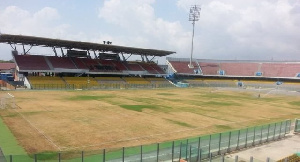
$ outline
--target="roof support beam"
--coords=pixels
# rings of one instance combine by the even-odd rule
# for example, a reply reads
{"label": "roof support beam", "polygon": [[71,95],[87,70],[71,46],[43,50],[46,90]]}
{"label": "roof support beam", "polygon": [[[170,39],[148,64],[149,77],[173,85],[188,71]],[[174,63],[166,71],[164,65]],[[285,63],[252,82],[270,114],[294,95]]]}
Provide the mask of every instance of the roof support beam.
{"label": "roof support beam", "polygon": [[23,49],[23,54],[26,55],[25,47],[23,43],[22,45]]}
{"label": "roof support beam", "polygon": [[57,52],[55,48],[56,47],[52,47],[53,51],[55,55],[56,56],[57,56]]}
{"label": "roof support beam", "polygon": [[154,56],[149,60],[151,61],[156,57]]}
{"label": "roof support beam", "polygon": [[64,51],[63,50],[61,46],[60,50],[61,49],[62,56],[65,57]]}
{"label": "roof support beam", "polygon": [[[97,55],[94,49],[93,51],[95,58],[100,58],[98,57],[97,56]],[[88,51],[88,53],[89,53],[89,52]]]}
{"label": "roof support beam", "polygon": [[128,58],[124,60],[127,61],[132,55],[131,53],[130,56],[126,57]]}

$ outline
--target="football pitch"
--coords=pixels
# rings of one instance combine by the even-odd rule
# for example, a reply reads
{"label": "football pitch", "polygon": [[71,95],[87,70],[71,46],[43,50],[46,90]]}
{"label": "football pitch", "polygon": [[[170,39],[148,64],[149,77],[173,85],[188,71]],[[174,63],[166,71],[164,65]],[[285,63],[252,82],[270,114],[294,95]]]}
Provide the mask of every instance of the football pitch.
{"label": "football pitch", "polygon": [[[261,91],[239,89],[191,88],[174,88],[172,89],[149,89],[82,91],[12,91],[11,94],[15,96],[15,102],[21,108],[17,109],[6,109],[0,110],[0,114],[3,121],[9,128],[16,139],[18,144],[24,148],[28,154],[43,152],[82,150],[86,151],[117,148],[142,145],[174,140],[237,129],[288,119],[293,119],[300,116],[300,105],[299,96],[295,95],[274,94],[269,91],[259,90]],[[261,92],[260,99],[257,95]],[[2,95],[8,92],[1,92]]]}

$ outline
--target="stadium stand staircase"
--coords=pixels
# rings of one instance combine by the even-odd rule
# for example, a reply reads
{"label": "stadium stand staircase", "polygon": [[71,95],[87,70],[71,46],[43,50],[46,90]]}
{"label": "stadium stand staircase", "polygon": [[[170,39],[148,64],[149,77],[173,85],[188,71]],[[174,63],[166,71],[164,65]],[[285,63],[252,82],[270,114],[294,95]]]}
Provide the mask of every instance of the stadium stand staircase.
{"label": "stadium stand staircase", "polygon": [[49,60],[48,57],[44,56],[46,62],[50,69],[53,70],[54,69],[52,64]]}

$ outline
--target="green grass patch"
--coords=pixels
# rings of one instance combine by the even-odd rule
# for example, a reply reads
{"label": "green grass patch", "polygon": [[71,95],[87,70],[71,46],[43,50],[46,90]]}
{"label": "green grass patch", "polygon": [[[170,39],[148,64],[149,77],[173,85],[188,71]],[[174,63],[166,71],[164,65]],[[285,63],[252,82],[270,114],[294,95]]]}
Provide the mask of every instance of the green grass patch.
{"label": "green grass patch", "polygon": [[71,101],[78,100],[98,100],[107,98],[111,98],[115,96],[111,95],[106,95],[96,96],[82,95],[78,95],[80,96],[76,96],[68,98],[68,100],[73,100]]}
{"label": "green grass patch", "polygon": [[179,125],[184,127],[195,128],[195,126],[189,124],[181,121],[179,121],[168,119],[164,119],[174,124]]}
{"label": "green grass patch", "polygon": [[224,106],[240,106],[241,104],[234,102],[230,102],[226,101],[228,102],[216,101],[211,101],[205,102],[197,101],[199,102],[195,101],[197,102],[189,102],[193,104],[193,105],[202,106],[219,106],[217,107]]}
{"label": "green grass patch", "polygon": [[293,102],[288,102],[288,104],[295,106],[300,106],[300,101],[291,101]]}
{"label": "green grass patch", "polygon": [[215,125],[216,128],[224,130],[229,130],[233,128],[227,125]]}
{"label": "green grass patch", "polygon": [[126,109],[135,111],[140,112],[142,112],[143,109],[148,109],[155,110],[160,108],[156,105],[118,105],[121,107]]}
{"label": "green grass patch", "polygon": [[0,138],[0,145],[2,150],[5,156],[6,155],[27,155],[25,151],[18,143],[16,139],[12,133],[5,124],[0,117],[0,131],[1,129]]}

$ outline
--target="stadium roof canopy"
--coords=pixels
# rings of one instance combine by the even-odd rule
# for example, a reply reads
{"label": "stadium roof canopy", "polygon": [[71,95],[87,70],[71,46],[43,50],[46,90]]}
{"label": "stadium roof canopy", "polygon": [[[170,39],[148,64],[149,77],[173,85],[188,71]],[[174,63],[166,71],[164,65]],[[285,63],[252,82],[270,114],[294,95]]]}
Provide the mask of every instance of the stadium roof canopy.
{"label": "stadium roof canopy", "polygon": [[66,40],[55,39],[39,37],[31,36],[18,35],[4,34],[0,34],[0,43],[16,44],[25,45],[36,46],[53,47],[57,48],[76,49],[83,50],[100,51],[117,53],[130,54],[137,55],[158,56],[166,56],[172,54],[177,52],[170,51],[151,49],[138,48],[121,46],[114,45],[108,44],[101,44],[97,43],[85,42]]}

